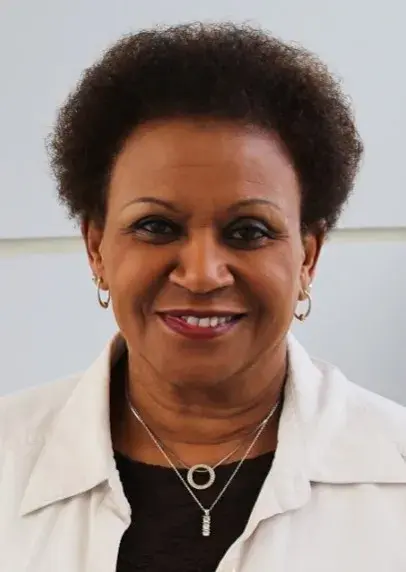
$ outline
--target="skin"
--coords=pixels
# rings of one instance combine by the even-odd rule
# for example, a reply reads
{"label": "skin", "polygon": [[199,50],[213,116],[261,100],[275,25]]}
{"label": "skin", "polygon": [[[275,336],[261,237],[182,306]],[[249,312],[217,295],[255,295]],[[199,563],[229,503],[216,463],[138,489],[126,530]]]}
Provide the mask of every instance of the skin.
{"label": "skin", "polygon": [[[288,153],[277,135],[229,122],[178,119],[152,122],[137,128],[124,145],[113,166],[108,194],[106,219],[103,227],[92,221],[83,224],[82,230],[92,272],[102,279],[102,288],[110,291],[115,318],[128,347],[128,380],[131,399],[149,426],[187,464],[201,462],[214,463],[227,453],[262,420],[280,397],[286,373],[286,338],[298,301],[303,298],[303,291],[312,281],[323,240],[323,232],[302,234],[300,224],[300,183]],[[190,309],[213,312],[217,310],[244,313],[245,317],[228,333],[211,340],[190,340],[168,329],[157,313],[176,309]],[[123,403],[111,423],[114,446],[131,457],[146,462],[165,465],[165,460]],[[254,456],[276,448],[278,419],[276,414],[250,454]]]}

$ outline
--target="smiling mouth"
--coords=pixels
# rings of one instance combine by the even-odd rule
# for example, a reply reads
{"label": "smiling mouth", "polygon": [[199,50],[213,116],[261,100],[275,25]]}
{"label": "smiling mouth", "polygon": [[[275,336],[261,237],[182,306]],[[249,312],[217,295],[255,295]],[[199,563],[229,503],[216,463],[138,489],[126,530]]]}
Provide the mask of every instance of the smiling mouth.
{"label": "smiling mouth", "polygon": [[191,315],[177,317],[189,325],[198,327],[203,328],[215,328],[227,324],[236,319],[235,315],[223,316],[201,317]]}
{"label": "smiling mouth", "polygon": [[244,314],[214,315],[216,314],[206,315],[196,315],[177,313],[166,312],[158,314],[167,327],[173,331],[186,337],[200,339],[208,339],[222,335],[228,332],[236,326],[244,316]]}

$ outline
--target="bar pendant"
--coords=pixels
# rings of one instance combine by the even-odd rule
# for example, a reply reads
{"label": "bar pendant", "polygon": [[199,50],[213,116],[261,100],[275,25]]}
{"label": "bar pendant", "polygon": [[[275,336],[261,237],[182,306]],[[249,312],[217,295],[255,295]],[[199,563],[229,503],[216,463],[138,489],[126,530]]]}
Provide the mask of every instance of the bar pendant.
{"label": "bar pendant", "polygon": [[211,518],[210,514],[208,510],[206,510],[203,515],[202,520],[202,536],[205,537],[209,537],[211,533]]}

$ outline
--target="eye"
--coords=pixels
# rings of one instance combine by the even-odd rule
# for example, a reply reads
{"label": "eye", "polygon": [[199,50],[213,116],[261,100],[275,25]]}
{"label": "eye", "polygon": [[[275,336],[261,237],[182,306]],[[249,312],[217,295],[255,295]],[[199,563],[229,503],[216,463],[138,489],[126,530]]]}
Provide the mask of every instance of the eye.
{"label": "eye", "polygon": [[227,241],[232,243],[235,248],[257,248],[265,244],[269,240],[275,237],[275,232],[271,230],[265,222],[255,219],[246,218],[238,220],[228,227],[225,234]]}
{"label": "eye", "polygon": [[161,243],[169,242],[178,238],[181,233],[179,225],[162,217],[152,216],[142,219],[131,225],[130,232],[135,234],[142,239],[152,242]]}

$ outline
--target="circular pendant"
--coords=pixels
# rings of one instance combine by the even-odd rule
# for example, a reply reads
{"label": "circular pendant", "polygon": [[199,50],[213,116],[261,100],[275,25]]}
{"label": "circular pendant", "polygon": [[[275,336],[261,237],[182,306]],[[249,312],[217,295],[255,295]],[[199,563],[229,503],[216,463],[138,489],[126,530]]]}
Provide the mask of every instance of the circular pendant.
{"label": "circular pendant", "polygon": [[[187,476],[187,480],[190,486],[198,490],[203,490],[209,488],[214,483],[215,479],[215,473],[212,467],[204,464],[198,464],[191,467],[188,471]],[[194,472],[206,472],[208,475],[208,479],[206,483],[200,484],[196,483],[194,479]]]}

